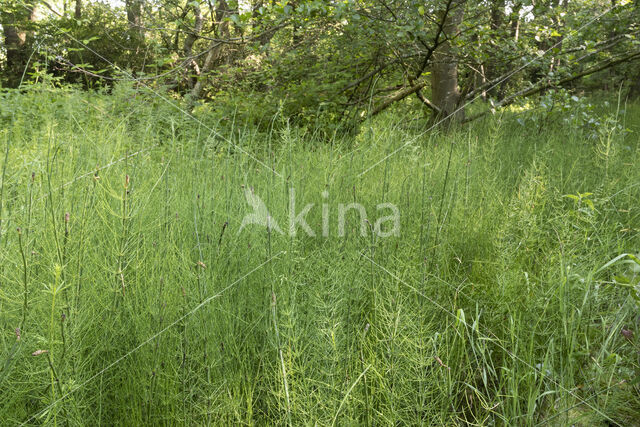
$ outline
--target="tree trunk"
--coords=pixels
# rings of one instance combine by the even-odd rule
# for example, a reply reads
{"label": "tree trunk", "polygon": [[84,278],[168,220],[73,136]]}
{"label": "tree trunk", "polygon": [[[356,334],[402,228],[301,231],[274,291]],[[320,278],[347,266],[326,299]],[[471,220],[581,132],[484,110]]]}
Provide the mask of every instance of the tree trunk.
{"label": "tree trunk", "polygon": [[197,61],[192,58],[193,45],[198,38],[202,29],[204,21],[199,5],[195,5],[193,8],[194,16],[194,27],[188,35],[186,36],[183,50],[184,56],[188,62],[185,70],[187,74],[191,71],[194,73],[194,76],[187,75],[187,83],[189,88],[192,90],[196,82],[196,78],[200,75],[200,70]]}
{"label": "tree trunk", "polygon": [[24,26],[30,22],[34,22],[36,18],[36,7],[32,6],[31,10],[20,11],[20,13],[14,12],[1,12],[0,16],[2,23],[6,53],[6,64],[5,73],[7,77],[5,82],[7,87],[17,88],[21,81],[27,65],[29,54],[27,46],[28,37],[28,33]]}
{"label": "tree trunk", "polygon": [[144,42],[144,29],[142,26],[142,13],[144,0],[126,0],[127,19],[131,35],[134,42],[139,45]]}
{"label": "tree trunk", "polygon": [[[519,39],[520,25],[520,13],[523,6],[521,1],[517,1],[512,5],[511,10],[510,19],[509,23],[510,37],[513,41],[517,43]],[[508,79],[505,79],[500,82],[495,84],[499,85],[496,95],[501,102],[504,98],[507,88]],[[512,71],[512,64],[508,64],[506,69],[504,75],[508,75],[508,72]]]}
{"label": "tree trunk", "polygon": [[[191,108],[201,96],[201,93],[205,83],[207,74],[218,64],[223,57],[223,49],[225,44],[216,40],[212,40],[202,66],[200,68],[201,74],[194,85],[189,95],[189,103]],[[226,19],[229,9],[225,0],[218,0],[215,16],[216,20],[215,36],[220,39],[228,39],[230,35],[229,23]]]}
{"label": "tree trunk", "polygon": [[75,0],[75,11],[74,16],[76,20],[80,20],[82,17],[82,0]]}
{"label": "tree trunk", "polygon": [[510,34],[512,39],[517,42],[519,39],[520,16],[520,12],[522,8],[522,3],[518,1],[518,2],[513,5],[512,8],[510,23]]}
{"label": "tree trunk", "polygon": [[458,79],[457,62],[451,44],[450,39],[458,34],[458,27],[462,21],[463,15],[464,1],[460,0],[456,0],[451,3],[451,10],[443,16],[444,22],[443,31],[444,35],[447,39],[434,53],[434,63],[431,76],[432,90],[432,101],[440,111],[440,114],[436,116],[436,120],[445,119],[448,121],[461,121],[464,117],[464,110],[456,111],[460,98],[460,94],[458,86]]}
{"label": "tree trunk", "polygon": [[628,95],[630,99],[635,100],[639,98],[640,98],[640,74],[639,74],[635,77],[635,81],[630,88],[629,93]]}
{"label": "tree trunk", "polygon": [[[635,100],[640,98],[640,71],[636,71],[632,76],[633,82],[629,90],[628,96],[631,100]],[[640,0],[634,0],[634,13],[636,18],[640,18]]]}
{"label": "tree trunk", "polygon": [[[503,28],[505,13],[505,0],[493,0],[490,12],[490,28],[495,42],[501,43],[503,39]],[[483,83],[495,79],[499,74],[499,59],[494,57],[489,59],[484,66],[484,70]],[[483,92],[483,99],[486,99],[486,95],[494,96],[498,91],[494,88],[487,91]]]}

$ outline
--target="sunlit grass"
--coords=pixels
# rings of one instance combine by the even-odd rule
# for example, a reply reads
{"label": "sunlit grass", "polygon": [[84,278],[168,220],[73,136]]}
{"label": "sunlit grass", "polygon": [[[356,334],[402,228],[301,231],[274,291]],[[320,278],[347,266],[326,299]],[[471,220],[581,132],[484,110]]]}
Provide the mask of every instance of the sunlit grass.
{"label": "sunlit grass", "polygon": [[[360,177],[360,173],[417,134],[426,125],[389,114],[363,126],[357,136],[319,140],[277,118],[263,129],[249,128],[233,117],[198,116],[226,137],[221,138],[153,98],[136,100],[126,90],[111,97],[86,93],[40,92],[34,89],[22,95],[6,95],[3,104],[0,257],[0,419],[9,424],[301,424],[490,424],[533,425],[548,420],[551,425],[614,423],[629,425],[639,410],[637,309],[625,288],[613,284],[617,268],[596,272],[616,255],[640,251],[640,182],[637,114],[620,114],[623,131],[604,119],[600,139],[555,120],[533,130],[504,113],[464,128],[425,135]],[[290,189],[296,193],[296,215],[306,203],[315,203],[306,219],[317,236],[280,234],[255,225],[238,232],[244,215],[250,212],[243,192],[249,187],[260,196],[283,229],[288,230]],[[356,213],[347,214],[346,236],[337,236],[338,203],[360,202],[374,224],[379,203],[394,203],[401,212],[400,237],[360,236]],[[329,208],[329,237],[322,237],[322,203]],[[637,333],[631,340],[620,333],[624,327]]]}

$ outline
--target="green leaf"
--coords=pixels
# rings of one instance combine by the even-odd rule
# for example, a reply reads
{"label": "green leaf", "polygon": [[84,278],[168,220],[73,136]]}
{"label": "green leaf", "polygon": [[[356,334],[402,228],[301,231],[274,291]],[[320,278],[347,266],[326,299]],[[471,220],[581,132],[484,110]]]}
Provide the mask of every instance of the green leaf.
{"label": "green leaf", "polygon": [[598,273],[606,269],[616,263],[620,260],[628,256],[627,252],[623,254],[619,255],[608,262],[601,267],[597,270],[596,269],[596,273]]}
{"label": "green leaf", "polygon": [[631,281],[625,276],[614,276],[614,281],[615,279],[616,284],[625,285],[630,285],[631,283]]}
{"label": "green leaf", "polygon": [[456,327],[460,325],[458,324],[462,324],[466,326],[466,320],[464,310],[460,308],[461,309],[458,309],[456,317]]}
{"label": "green leaf", "polygon": [[588,199],[584,199],[584,203],[592,210],[595,210],[595,207],[592,201]]}

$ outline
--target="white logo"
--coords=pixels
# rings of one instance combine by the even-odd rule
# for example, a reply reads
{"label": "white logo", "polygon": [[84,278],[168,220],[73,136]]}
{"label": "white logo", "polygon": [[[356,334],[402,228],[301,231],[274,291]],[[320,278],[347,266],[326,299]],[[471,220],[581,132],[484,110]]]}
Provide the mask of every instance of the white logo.
{"label": "white logo", "polygon": [[[400,214],[396,205],[387,202],[376,205],[377,212],[387,209],[390,210],[390,215],[382,216],[377,219],[372,227],[367,215],[365,207],[358,203],[338,204],[338,226],[337,231],[339,237],[344,237],[346,233],[345,226],[348,211],[353,210],[358,214],[360,221],[359,228],[361,236],[366,236],[368,230],[383,238],[400,235]],[[245,188],[245,198],[254,211],[243,218],[238,234],[247,226],[252,224],[267,228],[270,231],[274,230],[283,235],[284,233],[277,222],[271,215],[262,199],[254,193],[253,189]],[[295,189],[291,188],[289,192],[289,236],[296,236],[299,227],[309,236],[314,238],[316,234],[307,222],[306,217],[316,204],[312,203],[305,205],[303,209],[296,214],[296,205],[295,201],[296,195]],[[329,194],[325,190],[322,194],[323,201],[322,206],[322,237],[329,237],[330,231],[330,208],[328,202]],[[382,227],[387,223],[392,226]]]}
{"label": "white logo", "polygon": [[284,234],[275,220],[271,216],[266,206],[259,196],[255,195],[249,188],[245,188],[245,197],[249,205],[253,208],[254,212],[245,216],[243,219],[238,233],[240,233],[244,227],[250,224],[260,225],[270,230],[268,231],[274,230],[282,234]]}

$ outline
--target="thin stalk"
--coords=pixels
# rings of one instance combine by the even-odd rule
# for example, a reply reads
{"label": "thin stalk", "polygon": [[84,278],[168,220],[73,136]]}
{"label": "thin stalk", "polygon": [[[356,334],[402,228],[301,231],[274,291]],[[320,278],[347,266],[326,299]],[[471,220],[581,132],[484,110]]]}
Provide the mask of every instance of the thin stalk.
{"label": "thin stalk", "polygon": [[284,360],[282,352],[281,344],[278,326],[277,322],[276,305],[277,304],[275,292],[272,285],[272,305],[271,303],[273,321],[276,337],[277,348],[281,366],[283,378],[283,383],[285,391],[286,405],[287,415],[288,421],[288,425],[292,426],[291,412],[291,408],[288,383]]}
{"label": "thin stalk", "polygon": [[81,217],[80,232],[78,250],[77,265],[76,269],[77,273],[77,282],[75,287],[75,291],[73,305],[73,311],[72,316],[76,314],[81,288],[83,273],[84,270],[82,262],[84,257],[85,249],[84,241],[85,236],[87,212],[89,204],[93,204],[96,186],[99,179],[98,171],[96,171],[93,180],[92,187],[89,198],[89,189],[85,193],[82,215]]}
{"label": "thin stalk", "polygon": [[50,152],[50,144],[48,147],[49,152],[47,156],[48,163],[47,172],[47,179],[48,191],[49,205],[53,230],[54,240],[55,242],[58,260],[62,268],[63,264],[63,258],[61,249],[58,237],[57,228],[55,217],[55,212],[53,204],[53,196],[52,198],[53,191],[51,183],[51,178],[52,170]]}
{"label": "thin stalk", "polygon": [[[46,353],[51,376],[51,386],[53,391],[57,386],[57,388],[62,400],[64,396],[61,385],[61,382],[56,372],[50,352]],[[66,409],[67,408],[62,404],[62,409],[64,413],[66,422],[67,426],[69,418]],[[53,393],[53,400],[56,401],[55,394],[55,390]],[[54,414],[54,420],[56,416]],[[58,424],[55,421],[54,424]]]}
{"label": "thin stalk", "polygon": [[[130,181],[129,175],[126,175],[122,196],[121,213],[121,219],[122,223],[117,264],[116,281],[116,287],[121,287],[122,296],[124,299],[126,285],[124,277],[124,254],[126,246],[126,242],[128,235],[128,226],[127,222],[128,212],[127,213],[128,206],[127,202],[128,202],[129,187]],[[114,309],[118,304],[118,299],[117,297],[118,293],[117,290],[114,294]]]}
{"label": "thin stalk", "polygon": [[[200,196],[196,195],[194,199],[194,226],[196,241],[196,245],[198,250],[199,262],[195,265],[196,271],[197,285],[199,292],[200,304],[202,304],[207,293],[206,286],[206,282],[202,280],[202,276],[203,272],[206,267],[202,261],[204,257],[201,245],[200,234],[198,228],[198,209],[199,211],[198,201]],[[207,382],[211,381],[210,371],[208,363],[207,344],[208,346],[207,334],[204,334],[203,341],[203,361],[206,372]],[[206,311],[202,309],[200,315],[203,331],[206,331],[206,321],[205,317]]]}
{"label": "thin stalk", "polygon": [[22,238],[22,232],[19,227],[17,230],[18,235],[19,247],[22,260],[23,268],[23,282],[24,290],[23,313],[20,328],[23,334],[25,329],[26,317],[28,310],[28,274],[26,258]]}
{"label": "thin stalk", "polygon": [[441,228],[440,226],[440,222],[442,214],[448,181],[454,144],[452,140],[450,147],[446,170],[443,185],[442,192],[436,225],[437,229],[436,231],[435,240],[433,248],[432,259],[432,263],[434,262],[436,253],[437,247],[439,243],[439,237]]}
{"label": "thin stalk", "polygon": [[31,181],[29,187],[29,197],[27,211],[27,224],[26,233],[28,238],[28,234],[29,235],[31,227],[32,212],[33,196],[32,198],[33,192],[33,187],[35,179],[35,174],[36,173],[32,172],[31,177]]}
{"label": "thin stalk", "polygon": [[9,140],[7,140],[6,146],[3,166],[2,171],[2,178],[0,184],[0,240],[2,237],[2,231],[3,217],[2,219],[3,205],[4,189],[6,178],[6,171],[8,162],[9,152]]}

